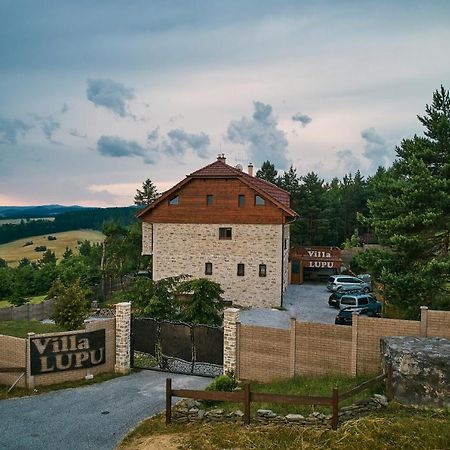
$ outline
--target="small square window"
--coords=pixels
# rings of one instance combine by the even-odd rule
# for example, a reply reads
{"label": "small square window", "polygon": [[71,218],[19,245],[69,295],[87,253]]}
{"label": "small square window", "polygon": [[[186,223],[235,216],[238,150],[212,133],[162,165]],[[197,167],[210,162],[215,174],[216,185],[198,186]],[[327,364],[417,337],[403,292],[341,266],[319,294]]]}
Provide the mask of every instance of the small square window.
{"label": "small square window", "polygon": [[240,276],[244,276],[245,272],[245,265],[243,263],[239,263],[237,266],[237,275]]}
{"label": "small square window", "polygon": [[179,195],[177,195],[173,197],[169,200],[169,205],[179,205]]}
{"label": "small square window", "polygon": [[231,240],[232,238],[232,228],[219,228],[219,239],[222,240]]}
{"label": "small square window", "polygon": [[266,277],[267,273],[267,271],[266,264],[260,264],[259,267],[259,276],[262,277]]}
{"label": "small square window", "polygon": [[210,206],[213,204],[213,196],[212,194],[208,194],[206,197],[206,203],[209,207]]}
{"label": "small square window", "polygon": [[240,207],[244,207],[245,205],[245,195],[238,195],[238,206]]}
{"label": "small square window", "polygon": [[264,206],[265,204],[265,199],[258,195],[255,195],[255,205],[258,206]]}
{"label": "small square window", "polygon": [[205,275],[212,275],[212,263],[208,262],[206,263],[205,264]]}

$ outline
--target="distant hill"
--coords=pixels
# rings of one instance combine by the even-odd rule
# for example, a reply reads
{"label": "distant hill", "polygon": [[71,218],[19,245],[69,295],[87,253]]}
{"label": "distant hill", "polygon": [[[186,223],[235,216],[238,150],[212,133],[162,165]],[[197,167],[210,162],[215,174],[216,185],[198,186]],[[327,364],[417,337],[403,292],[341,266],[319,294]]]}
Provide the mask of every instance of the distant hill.
{"label": "distant hill", "polygon": [[75,211],[85,209],[93,209],[91,208],[87,208],[76,205],[69,206],[57,205],[40,205],[38,206],[0,206],[0,218],[7,219],[19,219],[51,217],[64,212]]}
{"label": "distant hill", "polygon": [[[138,210],[136,206],[128,207],[106,208],[61,207],[60,205],[47,205],[40,207],[21,207],[24,208],[44,208],[36,211],[38,219],[30,220],[25,220],[30,217],[22,216],[17,218],[25,219],[18,223],[8,223],[0,226],[0,244],[31,236],[46,235],[59,232],[84,229],[92,229],[101,231],[104,224],[108,222],[114,222],[124,226],[128,226],[136,221],[135,215]],[[50,214],[50,211],[55,211],[59,208],[76,208],[71,210],[64,209],[64,212]],[[54,217],[54,221],[46,220],[45,217]],[[29,214],[30,211],[22,210],[22,214]],[[20,207],[0,207],[1,208],[22,208]],[[16,209],[16,218],[19,213]]]}

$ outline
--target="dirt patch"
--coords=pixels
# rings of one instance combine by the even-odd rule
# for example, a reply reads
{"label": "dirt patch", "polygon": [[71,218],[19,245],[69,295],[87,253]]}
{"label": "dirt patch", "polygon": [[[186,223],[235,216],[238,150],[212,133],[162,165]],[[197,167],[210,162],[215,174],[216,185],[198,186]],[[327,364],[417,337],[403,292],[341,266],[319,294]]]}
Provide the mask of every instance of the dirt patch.
{"label": "dirt patch", "polygon": [[137,439],[126,445],[121,445],[118,449],[122,450],[176,450],[180,449],[181,441],[179,434],[164,434],[162,435],[153,435],[149,437]]}

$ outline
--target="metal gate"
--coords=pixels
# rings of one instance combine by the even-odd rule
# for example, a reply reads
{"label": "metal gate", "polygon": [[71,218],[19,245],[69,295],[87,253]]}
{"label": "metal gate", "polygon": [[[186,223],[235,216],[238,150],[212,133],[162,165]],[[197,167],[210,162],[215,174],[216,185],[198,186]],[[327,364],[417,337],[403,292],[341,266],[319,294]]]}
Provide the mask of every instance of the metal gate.
{"label": "metal gate", "polygon": [[178,322],[160,321],[150,318],[132,318],[131,327],[131,364],[133,368],[147,369],[215,377],[223,373],[223,328],[214,327],[203,325],[192,325]]}

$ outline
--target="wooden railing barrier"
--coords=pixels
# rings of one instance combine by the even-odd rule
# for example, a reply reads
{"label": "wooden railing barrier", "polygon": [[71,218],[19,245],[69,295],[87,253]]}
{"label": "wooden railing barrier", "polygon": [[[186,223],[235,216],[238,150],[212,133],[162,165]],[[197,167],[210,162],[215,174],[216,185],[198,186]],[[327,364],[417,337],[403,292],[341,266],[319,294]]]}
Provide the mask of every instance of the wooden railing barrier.
{"label": "wooden railing barrier", "polygon": [[244,412],[243,420],[246,425],[250,424],[250,406],[251,402],[262,403],[292,404],[301,405],[316,405],[329,406],[332,410],[332,416],[331,421],[332,429],[336,430],[338,426],[339,410],[339,403],[357,394],[364,390],[377,384],[384,379],[386,379],[386,389],[388,401],[392,400],[392,371],[391,367],[386,367],[386,372],[366,381],[346,392],[340,395],[337,387],[333,388],[331,397],[317,396],[304,396],[251,392],[249,383],[245,383],[242,390],[230,392],[177,389],[172,389],[172,382],[171,378],[166,378],[166,424],[171,423],[172,417],[172,397],[189,398],[199,400],[222,401],[242,403]]}

